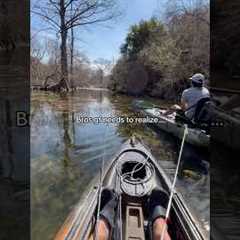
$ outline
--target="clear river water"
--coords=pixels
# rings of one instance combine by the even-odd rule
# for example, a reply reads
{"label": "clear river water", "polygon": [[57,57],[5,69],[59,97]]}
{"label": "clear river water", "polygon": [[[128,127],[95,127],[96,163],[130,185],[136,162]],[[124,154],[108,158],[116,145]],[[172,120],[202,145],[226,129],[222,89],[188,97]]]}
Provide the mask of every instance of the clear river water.
{"label": "clear river water", "polygon": [[[31,110],[31,188],[32,240],[38,240],[43,239],[48,240],[52,239],[73,207],[81,198],[93,178],[99,173],[102,159],[106,162],[118,151],[122,143],[134,134],[141,137],[145,143],[150,147],[153,154],[172,179],[176,165],[180,141],[167,133],[157,130],[150,124],[139,124],[122,123],[118,121],[111,123],[81,122],[80,117],[120,117],[124,118],[137,116],[132,107],[131,103],[135,98],[122,95],[112,96],[108,91],[80,90],[74,93],[59,94],[40,92],[33,92]],[[181,167],[177,183],[177,187],[189,205],[192,211],[201,221],[204,227],[209,231],[209,202],[210,192],[209,187],[210,183],[209,170],[209,153],[186,144],[184,150]],[[155,104],[167,106],[167,103],[154,99],[147,99]]]}

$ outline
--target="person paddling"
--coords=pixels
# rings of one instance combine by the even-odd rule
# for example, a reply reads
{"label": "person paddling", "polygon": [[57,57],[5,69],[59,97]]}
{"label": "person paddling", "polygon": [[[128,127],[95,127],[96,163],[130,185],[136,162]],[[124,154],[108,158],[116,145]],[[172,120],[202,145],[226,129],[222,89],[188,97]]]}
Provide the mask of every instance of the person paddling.
{"label": "person paddling", "polygon": [[197,105],[201,99],[209,99],[210,95],[209,91],[205,86],[204,88],[205,77],[202,73],[197,73],[188,79],[192,80],[191,81],[192,86],[189,88],[184,90],[181,97],[181,102],[180,106],[176,104],[171,107],[168,111],[166,111],[165,115],[167,115],[175,111],[183,110],[185,117],[189,118],[188,119],[192,120],[195,114],[196,108],[197,110]]}
{"label": "person paddling", "polygon": [[185,110],[185,116],[190,119],[192,119],[194,116],[195,112],[197,108],[197,104],[201,99],[206,98],[210,98],[210,94],[208,89],[205,86],[204,88],[205,77],[204,75],[200,73],[195,73],[190,79],[192,83],[192,87],[189,88],[183,91],[181,101],[181,107],[184,112]]}

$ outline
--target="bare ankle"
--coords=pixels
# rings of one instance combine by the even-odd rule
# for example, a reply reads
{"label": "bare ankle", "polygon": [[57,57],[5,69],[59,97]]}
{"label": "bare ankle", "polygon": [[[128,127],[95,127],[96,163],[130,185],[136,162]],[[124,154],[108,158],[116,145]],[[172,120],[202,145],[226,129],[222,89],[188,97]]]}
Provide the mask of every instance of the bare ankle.
{"label": "bare ankle", "polygon": [[[161,239],[161,235],[164,234],[164,237],[163,239],[166,240],[171,240],[171,239],[168,233],[167,228],[167,224],[165,227],[166,222],[164,218],[157,218],[153,223],[153,239],[155,240],[159,240]],[[163,232],[163,231],[164,227],[165,229],[164,233]]]}
{"label": "bare ankle", "polygon": [[96,235],[98,240],[107,240],[109,239],[109,235],[110,231],[107,223],[104,219],[100,219],[97,224],[97,226]]}

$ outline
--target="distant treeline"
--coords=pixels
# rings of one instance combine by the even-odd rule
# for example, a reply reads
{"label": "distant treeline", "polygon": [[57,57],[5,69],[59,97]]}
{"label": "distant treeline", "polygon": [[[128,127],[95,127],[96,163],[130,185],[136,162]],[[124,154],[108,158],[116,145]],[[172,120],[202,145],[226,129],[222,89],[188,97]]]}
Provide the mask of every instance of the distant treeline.
{"label": "distant treeline", "polygon": [[143,21],[131,27],[127,36],[121,48],[121,57],[113,68],[109,87],[114,91],[119,93],[139,95],[144,94],[165,99],[177,99],[183,89],[189,85],[188,79],[194,72],[203,72],[208,78],[209,74],[210,29],[209,18],[209,5],[208,1],[191,1],[191,4],[186,1],[178,1],[170,0],[165,12],[165,19],[161,21],[156,17],[147,21]]}
{"label": "distant treeline", "polygon": [[[100,23],[110,22],[118,18],[121,14],[117,0],[77,0],[63,0],[59,1],[47,0],[32,0],[31,7],[31,13],[33,17],[33,26],[36,30],[32,32],[31,41],[31,76],[32,82],[39,81],[41,82],[41,90],[62,91],[67,91],[74,90],[78,85],[91,87],[93,83],[95,87],[98,87],[105,84],[104,77],[105,66],[110,64],[104,62],[103,67],[97,67],[97,69],[91,66],[78,55],[78,51],[76,51],[76,42],[80,41],[77,37],[77,33],[80,32],[83,27],[92,26],[95,24]],[[41,45],[46,39],[47,32],[49,31],[56,34],[55,45],[54,43],[51,53],[45,54],[44,51],[46,49],[37,46],[37,42]],[[41,40],[37,41],[40,32],[45,33]],[[39,20],[42,24],[36,24]],[[45,69],[47,70],[48,74],[44,73]],[[54,61],[47,61],[47,58],[52,60]],[[102,65],[102,58],[99,64]]]}
{"label": "distant treeline", "polygon": [[[62,78],[61,65],[61,60],[58,40],[47,39],[41,42],[33,38],[31,45],[31,83],[33,87],[38,86],[44,89],[49,86],[53,86]],[[69,73],[68,81],[71,88],[84,87],[107,87],[108,77],[105,72],[109,71],[108,69],[112,63],[104,59],[98,59],[93,63],[82,53],[76,50],[75,51],[73,61],[73,65],[71,73]]]}

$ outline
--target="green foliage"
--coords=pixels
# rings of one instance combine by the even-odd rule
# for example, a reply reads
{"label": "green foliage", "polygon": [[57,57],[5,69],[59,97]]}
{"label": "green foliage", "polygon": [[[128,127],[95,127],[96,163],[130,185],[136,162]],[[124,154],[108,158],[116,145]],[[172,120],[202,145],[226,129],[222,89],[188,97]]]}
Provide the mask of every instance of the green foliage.
{"label": "green foliage", "polygon": [[131,70],[132,63],[135,62],[147,71],[148,75],[148,82],[142,93],[161,98],[170,100],[177,99],[183,90],[189,85],[188,79],[194,72],[201,72],[208,77],[209,73],[209,26],[208,22],[209,12],[209,8],[199,6],[197,9],[191,8],[189,12],[184,12],[171,16],[168,23],[162,23],[154,17],[148,21],[143,21],[131,27],[124,43],[121,48],[122,57],[113,68],[111,79],[112,89],[118,92],[125,93],[129,93],[127,86],[130,79],[127,78],[132,75],[127,72]]}
{"label": "green foliage", "polygon": [[127,84],[126,82],[128,69],[128,63],[126,59],[124,58],[120,58],[114,67],[112,71],[109,87],[109,88],[115,92],[124,93],[126,92],[126,88]]}
{"label": "green foliage", "polygon": [[137,56],[137,55],[145,46],[148,42],[149,39],[154,32],[164,31],[164,27],[157,19],[153,18],[148,21],[143,21],[143,20],[138,24],[132,26],[126,38],[125,42],[122,46],[121,49],[121,53],[126,56],[130,58],[138,57]]}

